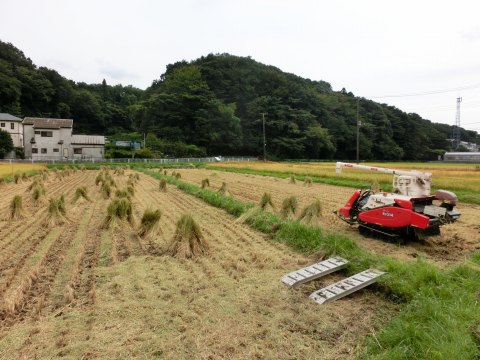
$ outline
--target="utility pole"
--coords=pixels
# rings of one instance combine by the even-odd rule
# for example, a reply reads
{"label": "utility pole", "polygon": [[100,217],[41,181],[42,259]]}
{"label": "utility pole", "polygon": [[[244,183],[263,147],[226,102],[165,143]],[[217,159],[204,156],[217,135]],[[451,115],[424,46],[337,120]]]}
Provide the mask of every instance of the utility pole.
{"label": "utility pole", "polygon": [[463,98],[459,97],[455,100],[457,100],[456,112],[455,125],[453,132],[454,150],[457,150],[460,144],[460,102],[461,104]]}
{"label": "utility pole", "polygon": [[356,146],[356,161],[358,165],[359,163],[360,156],[359,153],[360,149],[359,144],[359,138],[360,128],[361,124],[359,118],[359,98],[357,98],[356,121],[357,123]]}
{"label": "utility pole", "polygon": [[144,134],[144,150],[146,147],[146,133],[144,132],[143,136]]}
{"label": "utility pole", "polygon": [[266,142],[265,125],[265,114],[267,113],[261,113],[262,115],[263,134],[263,159],[265,163],[266,161]]}

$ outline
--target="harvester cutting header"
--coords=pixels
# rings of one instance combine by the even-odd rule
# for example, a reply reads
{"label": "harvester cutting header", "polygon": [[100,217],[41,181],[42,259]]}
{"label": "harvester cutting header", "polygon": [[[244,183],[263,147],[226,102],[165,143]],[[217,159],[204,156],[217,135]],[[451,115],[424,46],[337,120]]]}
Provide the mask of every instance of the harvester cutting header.
{"label": "harvester cutting header", "polygon": [[431,195],[432,174],[415,171],[407,171],[353,164],[349,163],[336,162],[336,172],[340,173],[343,167],[393,174],[392,192],[375,191],[371,189],[355,191],[344,207],[335,212],[343,220],[352,225],[358,223],[361,230],[373,231],[390,236],[404,236],[418,239],[426,235],[439,235],[439,225],[456,221],[461,216],[454,208],[458,200],[454,193],[444,190],[437,190],[434,195]]}

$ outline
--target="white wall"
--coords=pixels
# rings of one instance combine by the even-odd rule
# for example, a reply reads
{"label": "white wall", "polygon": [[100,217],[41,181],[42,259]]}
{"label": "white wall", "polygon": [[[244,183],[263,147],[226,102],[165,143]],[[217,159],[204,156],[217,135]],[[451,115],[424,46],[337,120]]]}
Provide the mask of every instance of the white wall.
{"label": "white wall", "polygon": [[[22,123],[17,121],[17,122],[13,121],[1,120],[0,123],[0,129],[5,131],[9,133],[12,139],[13,145],[15,147],[23,147],[23,128]],[[1,124],[5,124],[2,128]],[[11,125],[11,124],[13,124],[13,130]]]}

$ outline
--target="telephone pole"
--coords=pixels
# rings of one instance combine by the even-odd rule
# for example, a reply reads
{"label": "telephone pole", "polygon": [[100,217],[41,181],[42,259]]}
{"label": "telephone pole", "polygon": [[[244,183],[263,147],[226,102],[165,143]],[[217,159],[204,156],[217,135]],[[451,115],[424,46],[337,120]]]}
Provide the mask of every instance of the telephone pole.
{"label": "telephone pole", "polygon": [[461,104],[463,98],[459,97],[455,100],[457,100],[456,112],[455,125],[453,131],[454,150],[457,150],[460,144],[460,102]]}
{"label": "telephone pole", "polygon": [[359,143],[359,136],[361,123],[359,119],[359,98],[357,98],[356,121],[357,123],[356,146],[356,161],[358,165],[359,163],[359,154],[360,150]]}
{"label": "telephone pole", "polygon": [[260,113],[262,114],[262,118],[263,136],[263,159],[265,163],[266,161],[266,142],[265,125],[265,114],[267,113]]}

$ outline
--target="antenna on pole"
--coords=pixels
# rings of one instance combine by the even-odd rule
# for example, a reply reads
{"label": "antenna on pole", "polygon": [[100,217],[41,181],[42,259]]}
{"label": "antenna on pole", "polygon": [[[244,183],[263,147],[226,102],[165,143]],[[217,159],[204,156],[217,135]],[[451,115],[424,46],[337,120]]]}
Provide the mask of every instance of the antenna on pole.
{"label": "antenna on pole", "polygon": [[460,143],[460,102],[461,104],[463,98],[459,97],[456,99],[457,103],[456,110],[455,125],[453,130],[453,134],[454,148],[456,151],[459,147]]}

